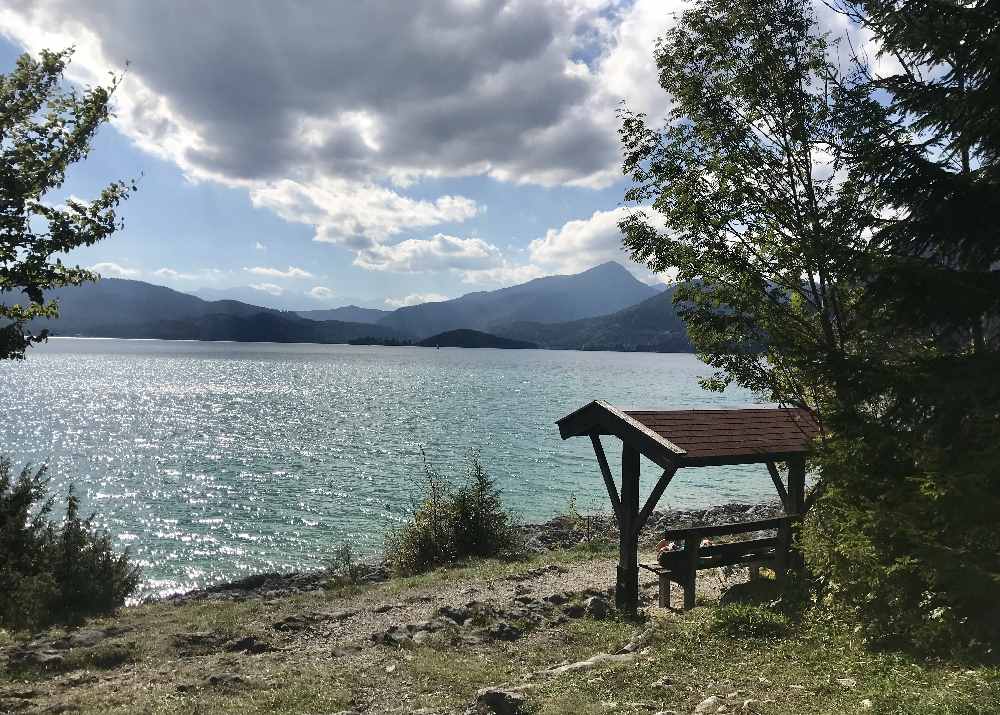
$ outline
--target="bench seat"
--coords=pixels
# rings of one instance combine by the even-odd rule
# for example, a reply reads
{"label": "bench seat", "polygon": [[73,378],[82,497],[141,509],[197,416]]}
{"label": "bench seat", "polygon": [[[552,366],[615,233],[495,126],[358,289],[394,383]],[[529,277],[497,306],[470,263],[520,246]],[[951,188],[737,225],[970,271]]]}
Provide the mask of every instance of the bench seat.
{"label": "bench seat", "polygon": [[[657,564],[640,564],[640,567],[656,574],[659,580],[659,605],[666,608],[670,607],[670,582],[676,582],[684,588],[684,609],[693,608],[695,600],[696,574],[698,570],[745,564],[750,566],[752,575],[756,576],[761,565],[772,565],[779,578],[783,578],[788,562],[788,553],[791,543],[791,526],[795,516],[785,516],[757,521],[671,529],[664,532],[665,541],[684,541],[684,549],[659,553]],[[701,546],[703,538],[751,533],[777,530],[777,536]]]}

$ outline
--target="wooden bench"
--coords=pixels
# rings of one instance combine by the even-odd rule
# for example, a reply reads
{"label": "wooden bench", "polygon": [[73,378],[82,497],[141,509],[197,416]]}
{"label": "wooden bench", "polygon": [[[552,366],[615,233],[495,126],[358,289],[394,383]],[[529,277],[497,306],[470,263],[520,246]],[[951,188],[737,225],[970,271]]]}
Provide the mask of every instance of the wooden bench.
{"label": "wooden bench", "polygon": [[[694,608],[697,570],[746,564],[751,567],[752,576],[757,576],[760,565],[771,564],[779,579],[783,578],[788,567],[792,523],[796,517],[784,516],[759,521],[743,522],[711,526],[699,526],[667,530],[664,534],[665,541],[684,541],[684,549],[659,553],[658,564],[640,564],[640,567],[656,574],[659,580],[659,606],[670,608],[670,582],[676,582],[684,588],[684,610]],[[704,538],[777,530],[775,537],[702,545]]]}

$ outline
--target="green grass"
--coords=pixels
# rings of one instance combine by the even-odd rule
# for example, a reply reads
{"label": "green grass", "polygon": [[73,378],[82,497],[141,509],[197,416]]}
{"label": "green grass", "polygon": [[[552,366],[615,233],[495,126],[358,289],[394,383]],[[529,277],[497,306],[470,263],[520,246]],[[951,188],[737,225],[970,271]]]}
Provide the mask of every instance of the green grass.
{"label": "green grass", "polygon": [[[635,660],[555,677],[537,674],[551,666],[617,650],[646,625],[626,620],[575,620],[556,628],[535,628],[517,642],[457,648],[441,642],[417,648],[372,647],[362,656],[332,658],[329,644],[313,650],[309,635],[284,643],[287,650],[253,656],[219,652],[181,654],[175,636],[199,631],[223,639],[250,634],[282,645],[271,624],[291,612],[337,610],[340,592],[318,592],[282,599],[148,605],[123,611],[119,617],[96,623],[131,628],[129,632],[91,648],[73,650],[62,672],[29,674],[33,687],[47,688],[52,702],[75,705],[84,713],[230,713],[238,715],[265,713],[331,713],[353,708],[368,712],[407,712],[424,707],[459,713],[468,707],[476,691],[484,686],[533,684],[527,693],[531,711],[539,715],[609,713],[645,715],[664,709],[688,714],[708,695],[732,696],[729,711],[761,715],[862,712],[862,701],[872,701],[865,713],[904,715],[983,715],[1000,713],[1000,669],[973,663],[927,660],[868,649],[857,634],[832,618],[797,623],[758,607],[705,605],[684,614],[659,614],[650,623],[656,638]],[[480,583],[549,565],[594,560],[591,547],[584,546],[518,561],[486,561],[365,587],[378,602],[444,584]],[[245,680],[236,687],[212,686],[206,678],[219,672],[238,672]],[[0,669],[0,712],[5,690],[25,678]],[[67,689],[60,679],[77,676],[82,681]],[[756,700],[746,711],[740,708],[744,700]]]}

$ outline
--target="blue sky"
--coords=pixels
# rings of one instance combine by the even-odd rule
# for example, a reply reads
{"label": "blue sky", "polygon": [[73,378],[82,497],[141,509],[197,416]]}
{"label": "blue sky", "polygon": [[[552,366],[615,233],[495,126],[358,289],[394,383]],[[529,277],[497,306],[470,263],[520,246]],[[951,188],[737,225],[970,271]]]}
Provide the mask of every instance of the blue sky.
{"label": "blue sky", "polygon": [[69,259],[111,276],[130,277],[213,296],[238,289],[234,296],[277,307],[330,307],[350,302],[384,308],[518,283],[540,275],[575,272],[609,259],[620,260],[646,281],[655,278],[625,258],[616,226],[626,185],[620,174],[615,113],[619,100],[655,115],[666,110],[666,98],[655,82],[651,45],[677,6],[669,2],[446,0],[411,3],[212,3],[42,0],[0,2],[0,66],[9,69],[20,52],[77,45],[68,77],[77,82],[97,81],[131,63],[116,99],[117,119],[100,133],[90,157],[72,170],[63,191],[85,199],[111,180],[140,175],[139,190],[122,209],[127,228],[106,242],[72,253]]}

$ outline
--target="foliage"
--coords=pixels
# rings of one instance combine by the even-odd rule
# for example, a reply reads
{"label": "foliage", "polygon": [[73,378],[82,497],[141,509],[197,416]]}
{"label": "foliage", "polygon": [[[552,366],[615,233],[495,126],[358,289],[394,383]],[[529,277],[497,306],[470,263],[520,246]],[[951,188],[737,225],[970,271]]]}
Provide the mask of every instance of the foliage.
{"label": "foliage", "polygon": [[506,555],[515,550],[519,543],[519,533],[511,515],[503,505],[500,491],[482,463],[478,451],[469,452],[464,483],[454,486],[439,474],[424,457],[425,489],[414,508],[411,520],[396,531],[389,534],[386,540],[386,557],[393,571],[403,574],[413,574],[466,559]]}
{"label": "foliage", "polygon": [[705,0],[692,5],[658,43],[656,53],[661,85],[672,97],[672,109],[663,128],[650,127],[644,115],[623,110],[621,133],[625,154],[624,168],[634,181],[625,198],[641,207],[621,222],[625,245],[635,258],[659,272],[674,271],[679,282],[674,301],[703,360],[719,369],[707,385],[719,389],[734,380],[776,401],[814,407],[844,377],[843,356],[866,348],[852,320],[856,292],[852,287],[864,266],[871,213],[856,182],[838,172],[846,130],[839,94],[831,92],[826,41],[814,34],[810,6],[797,0],[760,3]]}
{"label": "foliage", "polygon": [[715,608],[712,613],[710,628],[711,632],[730,637],[762,639],[785,637],[789,632],[790,624],[785,616],[762,605],[739,603],[733,603]]}
{"label": "foliage", "polygon": [[1000,248],[993,219],[1000,207],[999,124],[994,40],[1000,33],[1000,13],[989,3],[847,2],[842,7],[902,69],[895,75],[879,78],[863,58],[855,57],[846,70],[832,63],[835,45],[817,31],[811,4],[798,0],[758,3],[701,0],[689,7],[656,47],[661,84],[674,101],[664,128],[649,127],[644,116],[622,112],[625,167],[635,183],[625,197],[644,208],[621,223],[627,248],[656,271],[677,270],[677,303],[697,350],[718,372],[704,384],[718,390],[734,381],[773,401],[813,409],[824,431],[813,462],[825,491],[805,529],[806,552],[828,595],[855,606],[872,638],[938,648],[973,638],[1000,643],[998,608],[983,597],[1000,577],[996,524],[1000,516],[1000,355]]}
{"label": "foliage", "polygon": [[325,562],[326,567],[333,573],[336,581],[340,584],[356,585],[360,583],[367,572],[364,564],[358,562],[356,554],[351,544],[344,542],[335,547]]}
{"label": "foliage", "polygon": [[13,72],[0,76],[0,297],[9,292],[22,292],[27,299],[25,304],[0,304],[0,318],[10,322],[0,327],[0,359],[23,359],[27,346],[45,339],[46,331],[33,334],[28,323],[34,319],[59,317],[56,302],[45,300],[44,290],[95,280],[98,276],[82,268],[65,266],[54,254],[64,253],[81,246],[89,246],[111,235],[123,225],[115,213],[118,205],[136,188],[133,182],[119,181],[106,186],[91,202],[70,196],[58,205],[46,200],[48,194],[62,187],[68,166],[87,157],[95,134],[110,117],[109,102],[119,80],[114,80],[109,87],[89,87],[80,92],[66,87],[61,79],[72,50],[57,52],[42,51],[37,61],[27,54],[20,56]]}
{"label": "foliage", "polygon": [[139,585],[139,569],[131,563],[127,553],[116,554],[109,535],[94,528],[92,518],[80,519],[79,501],[70,489],[64,518],[58,526],[49,519],[53,504],[53,499],[46,499],[47,486],[44,467],[32,472],[27,466],[14,479],[9,458],[0,456],[0,592],[5,593],[0,605],[0,625],[14,629],[39,627],[55,623],[76,623],[88,616],[114,612]]}

